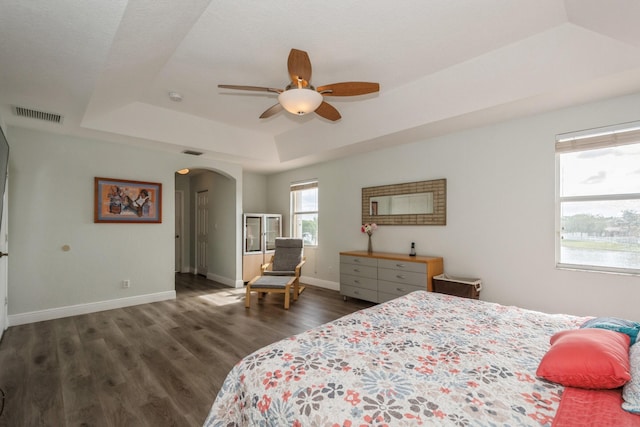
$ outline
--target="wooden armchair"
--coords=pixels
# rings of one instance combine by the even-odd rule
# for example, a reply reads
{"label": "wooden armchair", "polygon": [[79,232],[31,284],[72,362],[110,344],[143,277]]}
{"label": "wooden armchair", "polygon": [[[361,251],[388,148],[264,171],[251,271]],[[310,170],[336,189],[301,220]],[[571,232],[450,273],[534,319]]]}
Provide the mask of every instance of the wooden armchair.
{"label": "wooden armchair", "polygon": [[259,300],[267,293],[283,293],[285,298],[284,305],[285,310],[289,308],[291,291],[293,291],[293,301],[297,301],[299,294],[306,288],[300,284],[299,280],[301,273],[301,269],[305,262],[305,258],[303,255],[303,243],[302,239],[287,238],[277,238],[275,241],[275,250],[273,255],[271,261],[261,266],[262,275],[254,278],[247,285],[245,303],[246,308],[250,308],[250,304],[251,292],[257,292]]}

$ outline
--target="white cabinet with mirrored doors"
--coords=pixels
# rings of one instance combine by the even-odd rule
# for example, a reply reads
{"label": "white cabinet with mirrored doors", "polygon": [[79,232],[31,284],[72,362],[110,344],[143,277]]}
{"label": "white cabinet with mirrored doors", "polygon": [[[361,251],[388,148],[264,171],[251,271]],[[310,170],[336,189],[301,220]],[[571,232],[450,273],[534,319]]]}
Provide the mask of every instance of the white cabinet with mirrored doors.
{"label": "white cabinet with mirrored doors", "polygon": [[282,218],[280,214],[250,213],[245,213],[243,216],[243,281],[247,282],[256,276],[260,274],[260,266],[264,263],[270,261],[271,256],[275,248],[275,239],[282,236]]}

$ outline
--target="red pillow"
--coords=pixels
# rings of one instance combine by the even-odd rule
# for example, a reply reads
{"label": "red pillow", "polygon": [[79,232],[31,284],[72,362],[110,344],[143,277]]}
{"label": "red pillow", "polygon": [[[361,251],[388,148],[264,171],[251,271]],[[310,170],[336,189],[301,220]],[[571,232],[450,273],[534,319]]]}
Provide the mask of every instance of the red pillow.
{"label": "red pillow", "polygon": [[622,333],[601,329],[580,329],[558,332],[550,339],[551,347],[541,361],[536,373],[540,377],[566,386],[591,389],[608,389],[620,387],[630,380],[629,348],[630,340],[628,335]]}

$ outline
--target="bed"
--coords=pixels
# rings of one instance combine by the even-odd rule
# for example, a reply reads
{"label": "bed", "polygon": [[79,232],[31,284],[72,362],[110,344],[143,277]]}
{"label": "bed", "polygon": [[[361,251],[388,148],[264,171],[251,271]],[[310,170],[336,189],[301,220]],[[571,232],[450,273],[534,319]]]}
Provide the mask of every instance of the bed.
{"label": "bed", "polygon": [[362,310],[260,349],[240,361],[227,376],[205,422],[205,426],[232,426],[255,425],[278,426],[442,425],[463,426],[551,426],[564,390],[562,385],[536,378],[536,370],[549,345],[550,337],[559,331],[578,328],[587,318],[559,314],[551,315],[509,306],[433,293],[418,291],[391,301]]}

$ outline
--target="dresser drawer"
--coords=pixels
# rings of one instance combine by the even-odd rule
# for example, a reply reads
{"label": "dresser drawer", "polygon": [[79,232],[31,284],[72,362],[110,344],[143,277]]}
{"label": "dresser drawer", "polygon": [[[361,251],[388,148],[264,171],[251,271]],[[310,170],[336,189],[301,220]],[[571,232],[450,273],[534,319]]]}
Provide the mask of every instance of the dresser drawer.
{"label": "dresser drawer", "polygon": [[443,265],[443,258],[422,256],[411,257],[403,254],[383,253],[369,253],[362,251],[346,251],[340,253],[340,292],[346,298],[351,297],[376,302],[384,302],[418,290],[428,291],[432,276],[442,273]]}
{"label": "dresser drawer", "polygon": [[377,279],[373,278],[356,276],[348,274],[341,273],[340,278],[340,284],[341,288],[346,285],[347,286],[357,287],[366,289],[377,290],[378,283]]}
{"label": "dresser drawer", "polygon": [[427,282],[427,275],[424,273],[419,273],[408,271],[393,270],[389,269],[380,268],[378,271],[378,279],[381,280],[405,284],[409,285],[418,286],[426,290]]}
{"label": "dresser drawer", "polygon": [[419,290],[426,291],[426,280],[421,286],[417,286],[400,283],[378,280],[378,289],[379,293],[384,293],[392,295],[395,297],[404,295],[409,293],[415,291]]}
{"label": "dresser drawer", "polygon": [[427,274],[427,264],[423,263],[415,262],[408,262],[392,260],[382,259],[378,261],[378,267],[381,268],[399,270],[420,273]]}
{"label": "dresser drawer", "polygon": [[341,275],[345,274],[376,279],[377,278],[378,270],[375,266],[367,266],[341,263],[340,267],[340,271]]}
{"label": "dresser drawer", "polygon": [[341,264],[350,264],[366,266],[377,267],[378,263],[378,260],[374,258],[360,257],[351,256],[345,255],[341,255],[340,260]]}
{"label": "dresser drawer", "polygon": [[377,302],[378,300],[378,294],[377,290],[365,289],[356,287],[348,286],[341,284],[341,288],[340,291],[342,295],[346,296],[360,299],[368,301]]}

